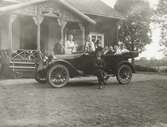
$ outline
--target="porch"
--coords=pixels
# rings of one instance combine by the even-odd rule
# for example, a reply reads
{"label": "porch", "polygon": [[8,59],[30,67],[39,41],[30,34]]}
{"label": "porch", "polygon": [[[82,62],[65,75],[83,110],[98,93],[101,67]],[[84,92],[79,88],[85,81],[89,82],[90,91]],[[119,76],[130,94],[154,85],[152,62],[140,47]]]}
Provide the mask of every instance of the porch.
{"label": "porch", "polygon": [[[34,18],[36,17],[27,16],[23,16],[17,15],[19,16],[11,16],[12,23],[9,26],[12,28],[9,28],[10,40],[10,47],[12,51],[20,50],[37,50],[50,54],[54,54],[53,51],[55,44],[59,42],[64,48],[65,43],[67,40],[68,35],[72,34],[74,36],[74,40],[78,47],[82,47],[84,46],[85,38],[85,28],[83,24],[82,23],[69,21],[70,22],[65,21],[60,22],[57,18],[51,17],[40,17],[40,19]],[[64,49],[62,53],[63,55],[64,53]]]}
{"label": "porch", "polygon": [[[64,46],[68,35],[72,34],[74,36],[74,40],[75,42],[78,46],[80,50],[83,48],[85,42],[86,26],[87,24],[92,23],[96,23],[91,19],[85,15],[81,12],[73,8],[63,1],[41,1],[40,3],[40,0],[36,3],[32,1],[15,5],[10,6],[7,8],[1,8],[1,12],[3,10],[9,11],[8,10],[15,8],[15,6],[17,7],[15,10],[8,13],[2,14],[0,14],[0,16],[2,20],[0,20],[0,49],[9,49],[13,52],[17,52],[17,50],[37,50],[42,52],[46,52],[49,54],[53,54],[53,51],[55,44],[59,42],[62,46],[63,48]],[[66,53],[63,50],[62,54]],[[25,8],[22,7],[25,6]]]}

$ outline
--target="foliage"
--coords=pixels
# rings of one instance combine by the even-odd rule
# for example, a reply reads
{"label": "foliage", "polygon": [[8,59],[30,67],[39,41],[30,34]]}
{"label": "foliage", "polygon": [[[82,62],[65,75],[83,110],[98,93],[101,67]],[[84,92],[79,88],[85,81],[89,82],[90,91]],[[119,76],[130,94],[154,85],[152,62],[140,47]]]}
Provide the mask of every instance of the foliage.
{"label": "foliage", "polygon": [[139,71],[152,72],[156,71],[163,72],[167,72],[167,59],[165,58],[159,60],[154,58],[152,58],[149,60],[144,57],[140,58],[140,59],[135,61],[136,66],[136,70]]}
{"label": "foliage", "polygon": [[136,71],[145,72],[157,72],[157,70],[155,68],[143,66],[141,65],[135,65],[135,69]]}
{"label": "foliage", "polygon": [[167,1],[165,0],[160,0],[156,11],[157,13],[156,14],[160,16],[163,16],[167,14]]}
{"label": "foliage", "polygon": [[120,23],[119,36],[119,41],[120,41],[124,42],[129,50],[136,50],[140,52],[143,51],[145,45],[150,43],[151,41],[151,35],[150,24],[151,10],[148,2],[147,2],[140,0],[118,0],[115,6],[115,8],[127,17],[126,20]]}
{"label": "foliage", "polygon": [[152,58],[149,60],[144,57],[143,57],[138,60],[136,60],[136,64],[146,66],[167,66],[167,59],[163,59],[157,60],[159,59]]}
{"label": "foliage", "polygon": [[160,44],[165,47],[164,50],[164,51],[167,56],[167,0],[160,0],[160,1],[158,5],[156,12],[155,10],[156,22],[158,22],[160,24],[161,30],[161,35]]}

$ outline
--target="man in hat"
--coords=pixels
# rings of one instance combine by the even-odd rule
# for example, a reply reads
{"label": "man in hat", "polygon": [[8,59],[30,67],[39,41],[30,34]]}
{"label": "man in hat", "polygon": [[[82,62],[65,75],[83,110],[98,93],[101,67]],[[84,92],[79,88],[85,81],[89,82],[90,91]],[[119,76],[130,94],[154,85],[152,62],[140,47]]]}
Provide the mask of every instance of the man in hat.
{"label": "man in hat", "polygon": [[95,71],[98,81],[99,85],[99,89],[102,89],[103,88],[105,84],[105,81],[104,76],[105,78],[104,67],[105,65],[103,59],[102,58],[103,52],[103,48],[99,47],[97,47],[95,53]]}

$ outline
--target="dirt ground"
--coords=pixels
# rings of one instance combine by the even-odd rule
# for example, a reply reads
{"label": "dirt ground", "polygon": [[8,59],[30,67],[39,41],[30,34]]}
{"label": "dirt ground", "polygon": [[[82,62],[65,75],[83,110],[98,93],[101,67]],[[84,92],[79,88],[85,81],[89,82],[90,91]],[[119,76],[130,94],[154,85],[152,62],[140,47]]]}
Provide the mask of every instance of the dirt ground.
{"label": "dirt ground", "polygon": [[92,77],[83,78],[77,79],[72,80],[69,85],[63,88],[59,89],[55,89],[50,87],[46,84],[38,84],[35,80],[31,79],[3,80],[0,81],[0,127],[68,127],[167,127],[167,75],[145,74],[135,74],[132,82],[128,85],[119,85],[115,79],[111,78],[108,82],[106,87],[101,90],[97,89],[98,85],[97,86],[96,78]]}

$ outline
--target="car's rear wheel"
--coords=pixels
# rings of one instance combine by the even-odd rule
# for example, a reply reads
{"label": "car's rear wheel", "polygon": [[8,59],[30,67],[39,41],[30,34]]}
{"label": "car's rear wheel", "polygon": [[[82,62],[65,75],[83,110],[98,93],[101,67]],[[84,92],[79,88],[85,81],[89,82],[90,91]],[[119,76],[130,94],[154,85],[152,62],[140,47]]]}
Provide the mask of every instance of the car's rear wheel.
{"label": "car's rear wheel", "polygon": [[132,78],[132,70],[130,66],[125,64],[124,64],[120,66],[117,71],[116,77],[117,79],[120,84],[126,84],[130,83],[130,82]]}
{"label": "car's rear wheel", "polygon": [[51,86],[55,88],[60,88],[64,86],[68,83],[70,77],[69,72],[66,66],[58,64],[54,65],[49,69],[47,76],[48,81]]}
{"label": "car's rear wheel", "polygon": [[47,80],[46,75],[42,74],[45,72],[39,71],[37,72],[35,72],[35,80],[38,82],[43,84],[47,82]]}

